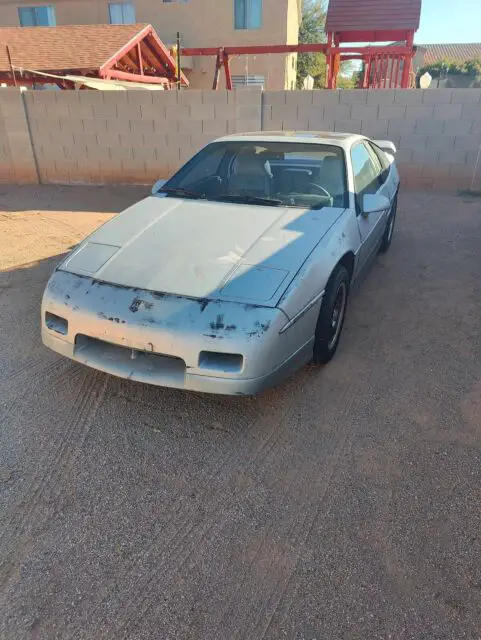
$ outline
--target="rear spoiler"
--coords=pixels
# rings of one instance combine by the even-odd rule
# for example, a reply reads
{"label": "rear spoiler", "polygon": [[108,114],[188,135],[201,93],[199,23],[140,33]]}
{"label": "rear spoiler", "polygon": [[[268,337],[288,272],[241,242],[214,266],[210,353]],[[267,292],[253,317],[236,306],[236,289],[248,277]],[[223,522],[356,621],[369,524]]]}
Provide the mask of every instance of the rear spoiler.
{"label": "rear spoiler", "polygon": [[373,140],[374,143],[386,153],[392,156],[395,156],[397,150],[396,147],[393,142],[392,142],[388,140]]}

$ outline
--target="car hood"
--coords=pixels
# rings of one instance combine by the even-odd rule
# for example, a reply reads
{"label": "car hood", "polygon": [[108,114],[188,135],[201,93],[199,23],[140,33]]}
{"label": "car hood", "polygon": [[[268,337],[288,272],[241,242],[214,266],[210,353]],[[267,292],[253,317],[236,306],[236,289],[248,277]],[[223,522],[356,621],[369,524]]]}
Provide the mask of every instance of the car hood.
{"label": "car hood", "polygon": [[314,211],[302,209],[225,203],[151,196],[129,208],[105,224],[90,236],[65,260],[60,269],[118,285],[197,298],[222,299],[274,307],[285,289],[311,252],[344,210],[337,208],[326,208]]}

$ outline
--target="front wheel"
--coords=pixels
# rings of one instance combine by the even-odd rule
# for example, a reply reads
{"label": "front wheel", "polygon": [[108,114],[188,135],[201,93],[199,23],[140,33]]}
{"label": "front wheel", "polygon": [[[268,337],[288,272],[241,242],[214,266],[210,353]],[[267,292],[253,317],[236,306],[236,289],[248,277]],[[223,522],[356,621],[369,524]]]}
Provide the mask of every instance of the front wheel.
{"label": "front wheel", "polygon": [[313,362],[316,364],[327,364],[332,358],[337,350],[345,318],[349,293],[350,280],[348,272],[343,265],[339,265],[331,276],[324,295],[316,328],[313,355]]}
{"label": "front wheel", "polygon": [[391,244],[394,231],[395,224],[397,211],[397,196],[396,196],[391,209],[386,226],[386,227],[379,250],[380,253],[385,253],[389,248]]}

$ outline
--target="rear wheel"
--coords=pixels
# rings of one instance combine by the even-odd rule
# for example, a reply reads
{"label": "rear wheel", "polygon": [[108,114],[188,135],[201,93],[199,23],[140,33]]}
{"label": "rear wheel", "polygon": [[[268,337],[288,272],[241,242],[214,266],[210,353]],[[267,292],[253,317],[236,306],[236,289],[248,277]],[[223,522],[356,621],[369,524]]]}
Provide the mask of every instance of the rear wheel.
{"label": "rear wheel", "polygon": [[392,206],[391,211],[389,215],[382,241],[379,249],[380,253],[385,253],[389,248],[391,244],[394,231],[395,224],[397,211],[397,196],[396,196]]}
{"label": "rear wheel", "polygon": [[327,364],[332,358],[337,350],[345,318],[349,293],[350,280],[349,273],[343,265],[338,265],[332,275],[326,288],[316,328],[313,355],[313,360],[315,364]]}

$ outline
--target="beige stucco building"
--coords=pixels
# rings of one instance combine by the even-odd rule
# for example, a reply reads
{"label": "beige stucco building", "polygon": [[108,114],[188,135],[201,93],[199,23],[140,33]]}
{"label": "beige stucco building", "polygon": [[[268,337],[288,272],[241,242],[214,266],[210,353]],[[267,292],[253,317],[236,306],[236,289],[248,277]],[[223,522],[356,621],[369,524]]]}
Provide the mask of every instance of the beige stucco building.
{"label": "beige stucco building", "polygon": [[[107,23],[151,23],[166,45],[174,44],[177,31],[181,32],[183,45],[187,47],[205,47],[274,44],[297,44],[299,23],[302,0],[127,0],[123,2],[104,0],[48,0],[37,2],[30,0],[0,0],[0,26],[32,26]],[[297,54],[241,56],[233,58],[231,64],[234,84],[260,84],[271,90],[295,88]],[[182,61],[184,69],[193,88],[211,88],[215,63],[215,58],[195,58]]]}

